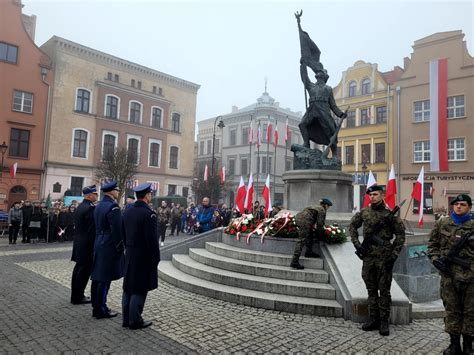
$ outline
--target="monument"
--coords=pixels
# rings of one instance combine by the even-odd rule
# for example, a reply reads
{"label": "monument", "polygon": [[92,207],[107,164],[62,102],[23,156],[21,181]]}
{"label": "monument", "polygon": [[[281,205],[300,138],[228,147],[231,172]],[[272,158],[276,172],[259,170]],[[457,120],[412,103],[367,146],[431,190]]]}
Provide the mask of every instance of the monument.
{"label": "monument", "polygon": [[[298,26],[301,52],[300,67],[300,74],[305,90],[306,111],[299,126],[303,139],[303,145],[293,144],[290,150],[294,152],[293,171],[287,171],[283,176],[285,184],[285,206],[292,210],[300,210],[306,206],[317,204],[320,198],[327,197],[334,201],[333,212],[351,212],[353,207],[352,176],[341,171],[341,162],[337,157],[337,137],[343,121],[347,116],[347,110],[343,111],[337,107],[331,87],[327,83],[329,76],[320,60],[321,52],[317,45],[313,42],[307,32],[303,31],[301,24],[302,11],[295,14]],[[314,72],[316,80],[314,84],[308,76],[308,67]],[[326,147],[322,150],[316,147],[311,148],[310,142]]]}

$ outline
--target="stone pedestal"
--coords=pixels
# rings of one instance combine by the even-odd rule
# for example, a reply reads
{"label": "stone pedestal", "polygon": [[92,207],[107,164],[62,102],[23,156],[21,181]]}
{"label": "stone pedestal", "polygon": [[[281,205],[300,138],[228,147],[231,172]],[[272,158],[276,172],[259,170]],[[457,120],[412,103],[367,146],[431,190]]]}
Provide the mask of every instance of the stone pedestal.
{"label": "stone pedestal", "polygon": [[332,212],[351,212],[353,208],[353,198],[352,175],[343,172],[331,170],[294,170],[283,173],[283,180],[285,184],[284,203],[284,208],[299,211],[308,206],[315,205],[319,205],[319,200],[324,197],[328,198],[334,203],[330,210]]}

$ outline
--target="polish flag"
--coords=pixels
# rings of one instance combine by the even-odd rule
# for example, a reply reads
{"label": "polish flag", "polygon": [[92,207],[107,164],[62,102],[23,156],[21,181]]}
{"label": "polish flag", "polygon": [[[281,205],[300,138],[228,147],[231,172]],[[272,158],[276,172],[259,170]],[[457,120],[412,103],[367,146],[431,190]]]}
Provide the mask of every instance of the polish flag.
{"label": "polish flag", "polygon": [[220,183],[223,184],[225,183],[225,166],[223,166],[220,170],[219,175],[220,179]]}
{"label": "polish flag", "polygon": [[288,118],[286,119],[285,132],[285,141],[286,143],[289,139],[289,131]]}
{"label": "polish flag", "polygon": [[12,179],[16,177],[17,170],[18,164],[16,161],[10,168],[10,176]]}
{"label": "polish flag", "polygon": [[424,184],[424,166],[422,166],[422,167],[416,182],[413,188],[411,195],[412,198],[419,202],[418,208],[419,220],[419,225],[422,226],[423,224],[423,217],[424,203],[423,198]]}
{"label": "polish flag", "polygon": [[204,176],[203,180],[205,181],[208,181],[209,172],[208,170],[208,166],[206,163],[204,172]]}
{"label": "polish flag", "polygon": [[253,175],[251,171],[249,178],[248,184],[247,186],[245,200],[244,205],[248,212],[251,213],[253,208],[253,194],[254,190],[253,181]]}
{"label": "polish flag", "polygon": [[385,201],[389,208],[393,209],[396,205],[396,197],[395,197],[397,193],[396,181],[395,176],[394,166],[392,163],[387,185]]}
{"label": "polish flag", "polygon": [[278,131],[278,126],[276,122],[275,126],[274,137],[274,146],[278,146],[278,138],[279,140]]}
{"label": "polish flag", "polygon": [[270,122],[267,127],[267,133],[266,131],[267,137],[267,142],[270,143],[271,141],[271,139],[272,125]]}
{"label": "polish flag", "polygon": [[241,175],[240,182],[240,183],[237,191],[235,205],[236,205],[236,209],[242,214],[244,213],[245,207],[246,189],[243,178]]}
{"label": "polish flag", "polygon": [[[376,180],[372,172],[370,170],[366,188],[367,189],[372,186],[377,184]],[[370,202],[370,196],[366,193],[364,197],[363,208],[369,206]],[[367,190],[366,191],[367,193]]]}
{"label": "polish flag", "polygon": [[262,192],[262,195],[265,202],[265,217],[268,217],[269,211],[271,210],[272,206],[271,198],[270,185],[270,174],[268,174],[266,180],[264,188]]}
{"label": "polish flag", "polygon": [[248,143],[251,144],[253,143],[253,126],[252,119],[251,119],[249,127],[248,136]]}
{"label": "polish flag", "polygon": [[443,171],[448,171],[448,149],[447,145],[448,137],[447,112],[447,59],[430,60],[429,67],[430,95],[430,147],[431,155],[430,170],[434,172]]}
{"label": "polish flag", "polygon": [[261,137],[262,139],[261,134],[261,126],[259,121],[257,130],[256,145],[258,149],[262,144]]}

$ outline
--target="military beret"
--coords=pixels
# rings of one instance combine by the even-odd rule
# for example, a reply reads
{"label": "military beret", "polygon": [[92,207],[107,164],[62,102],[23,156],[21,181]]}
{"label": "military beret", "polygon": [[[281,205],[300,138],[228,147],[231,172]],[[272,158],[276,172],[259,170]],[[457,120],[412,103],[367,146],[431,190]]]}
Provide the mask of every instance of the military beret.
{"label": "military beret", "polygon": [[369,187],[366,192],[368,194],[373,193],[371,192],[379,191],[383,192],[384,190],[384,188],[382,186],[378,185],[373,185]]}
{"label": "military beret", "polygon": [[90,185],[92,186],[87,186],[82,189],[82,191],[83,195],[87,195],[93,193],[97,193],[97,190],[95,185]]}
{"label": "military beret", "polygon": [[456,197],[456,198],[451,201],[450,204],[453,205],[457,202],[467,202],[469,206],[472,206],[472,200],[470,196],[466,194],[461,194],[457,196]]}
{"label": "military beret", "polygon": [[332,206],[333,205],[332,201],[327,198],[322,198],[320,201],[321,204],[325,204],[329,206]]}
{"label": "military beret", "polygon": [[112,191],[116,189],[118,189],[117,184],[117,182],[113,181],[109,181],[111,182],[106,182],[103,186],[102,184],[101,190],[104,192],[108,192]]}
{"label": "military beret", "polygon": [[137,186],[132,190],[137,193],[145,193],[152,192],[152,187],[151,189],[152,183],[144,183]]}

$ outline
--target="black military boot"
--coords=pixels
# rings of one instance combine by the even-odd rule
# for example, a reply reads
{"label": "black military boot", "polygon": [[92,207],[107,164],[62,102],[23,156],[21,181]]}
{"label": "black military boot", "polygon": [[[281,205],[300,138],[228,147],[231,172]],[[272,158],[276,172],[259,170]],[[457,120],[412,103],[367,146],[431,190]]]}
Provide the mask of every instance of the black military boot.
{"label": "black military boot", "polygon": [[463,354],[467,355],[471,355],[474,354],[472,346],[472,343],[473,337],[468,335],[463,334]]}
{"label": "black military boot", "polygon": [[298,259],[293,259],[290,265],[290,267],[294,268],[295,269],[300,270],[304,269],[304,266],[300,264]]}
{"label": "black military boot", "polygon": [[450,334],[450,343],[449,347],[445,350],[444,349],[443,355],[458,355],[462,354],[462,351],[460,343],[460,335],[454,334]]}
{"label": "black military boot", "polygon": [[362,330],[367,331],[379,330],[380,324],[380,320],[377,318],[372,318],[362,325]]}
{"label": "black military boot", "polygon": [[387,321],[381,321],[380,323],[379,334],[383,336],[388,336],[390,334],[389,329],[389,322]]}
{"label": "black military boot", "polygon": [[309,251],[305,253],[305,257],[310,258],[319,258],[320,256],[320,255],[312,251]]}

